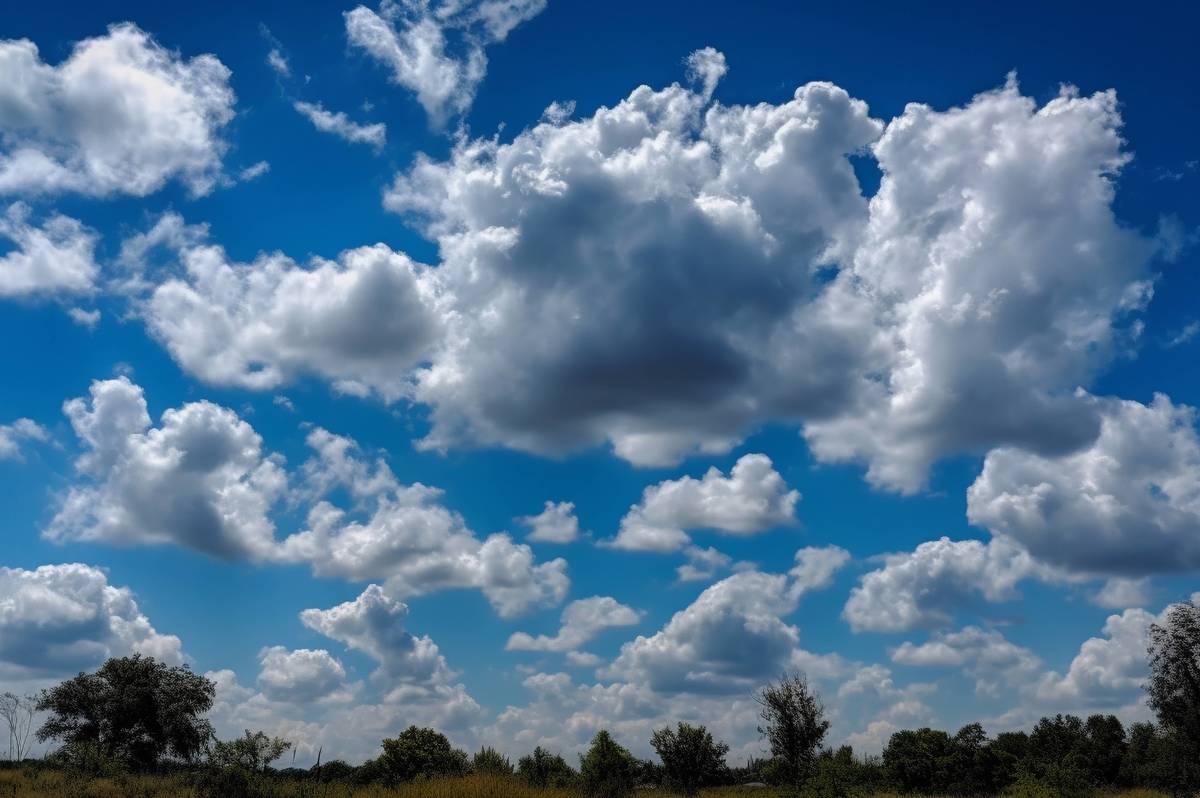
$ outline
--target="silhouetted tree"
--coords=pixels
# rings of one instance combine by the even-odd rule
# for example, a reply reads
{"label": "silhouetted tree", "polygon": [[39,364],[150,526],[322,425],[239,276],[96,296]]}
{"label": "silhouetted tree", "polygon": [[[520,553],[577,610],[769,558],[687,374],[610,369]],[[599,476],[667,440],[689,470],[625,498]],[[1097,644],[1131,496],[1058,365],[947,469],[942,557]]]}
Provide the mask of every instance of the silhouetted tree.
{"label": "silhouetted tree", "polygon": [[651,744],[661,760],[665,784],[670,787],[687,795],[695,795],[701,788],[722,783],[727,772],[725,757],[729,750],[729,745],[715,740],[704,726],[695,726],[680,722],[675,730],[669,727],[657,730],[652,735]]}
{"label": "silhouetted tree", "polygon": [[395,738],[383,739],[382,744],[383,752],[378,762],[391,781],[401,782],[420,777],[452,776],[465,774],[468,770],[468,758],[464,751],[453,748],[447,737],[436,730],[412,725]]}
{"label": "silhouetted tree", "polygon": [[1121,767],[1127,744],[1125,730],[1119,719],[1112,715],[1097,715],[1088,716],[1084,728],[1086,742],[1084,748],[1084,767],[1092,784],[1098,787],[1113,787],[1119,783]]}
{"label": "silhouetted tree", "polygon": [[93,751],[105,761],[115,761],[137,769],[151,769],[165,756],[191,762],[198,756],[212,735],[212,727],[203,715],[213,706],[215,684],[185,667],[170,667],[150,657],[136,655],[110,659],[93,674],[83,673],[44,692],[38,702],[37,709],[50,715],[36,734],[40,741],[57,740],[62,742],[68,756],[75,749]]}
{"label": "silhouetted tree", "polygon": [[580,759],[580,784],[586,794],[594,798],[620,798],[630,793],[636,784],[638,772],[638,763],[628,750],[616,743],[606,730],[601,730],[594,737],[588,750]]}
{"label": "silhouetted tree", "polygon": [[803,673],[795,672],[784,676],[778,684],[765,686],[756,696],[762,723],[757,729],[767,740],[775,763],[774,770],[777,780],[797,788],[811,775],[816,756],[830,725],[824,714],[824,708],[818,695],[812,691]]}
{"label": "silhouetted tree", "polygon": [[1087,737],[1083,721],[1077,716],[1060,714],[1053,718],[1045,717],[1038,721],[1031,733],[1029,749],[1025,762],[1026,770],[1041,783],[1060,796],[1079,795],[1086,792],[1089,785],[1087,766]]}
{"label": "silhouetted tree", "polygon": [[560,755],[551,753],[538,746],[529,756],[521,757],[518,762],[517,774],[532,786],[542,788],[548,787],[561,788],[569,787],[574,783],[577,774]]}
{"label": "silhouetted tree", "polygon": [[509,775],[513,774],[514,769],[510,760],[491,747],[484,747],[472,757],[471,770],[477,773],[489,773]]}

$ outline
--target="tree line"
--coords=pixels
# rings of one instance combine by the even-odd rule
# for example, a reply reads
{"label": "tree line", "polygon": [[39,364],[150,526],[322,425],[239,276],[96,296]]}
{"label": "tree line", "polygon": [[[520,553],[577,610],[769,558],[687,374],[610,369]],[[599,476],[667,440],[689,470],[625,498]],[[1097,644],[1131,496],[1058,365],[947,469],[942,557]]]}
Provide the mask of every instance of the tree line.
{"label": "tree line", "polygon": [[1073,796],[1106,789],[1144,787],[1188,796],[1200,789],[1200,605],[1183,602],[1170,608],[1163,623],[1149,628],[1147,699],[1158,723],[1136,723],[1127,728],[1113,715],[1043,717],[1030,731],[1009,731],[990,738],[978,722],[954,732],[926,728],[894,732],[880,756],[858,757],[848,745],[833,749],[824,744],[830,726],[822,701],[801,673],[792,673],[758,691],[759,728],[769,754],[736,767],[726,763],[730,748],[703,726],[682,722],[653,731],[650,742],[658,761],[639,760],[606,730],[599,730],[574,767],[560,755],[540,747],[515,762],[490,747],[468,755],[437,730],[413,725],[381,743],[379,755],[356,767],[335,759],[305,769],[272,767],[293,746],[289,741],[250,731],[233,740],[217,740],[207,716],[215,696],[215,684],[185,667],[173,667],[141,655],[110,659],[94,673],[82,673],[28,701],[9,694],[0,697],[0,718],[9,726],[10,756],[27,751],[34,710],[47,716],[35,735],[39,741],[58,743],[47,764],[98,774],[184,770],[194,775],[199,795],[233,797],[262,795],[262,785],[281,778],[391,785],[412,781],[483,773],[523,780],[532,786],[574,789],[594,798],[620,798],[640,787],[664,787],[692,796],[704,787],[756,783],[778,785],[814,798],[836,798],[879,791],[966,796],[1001,794]]}

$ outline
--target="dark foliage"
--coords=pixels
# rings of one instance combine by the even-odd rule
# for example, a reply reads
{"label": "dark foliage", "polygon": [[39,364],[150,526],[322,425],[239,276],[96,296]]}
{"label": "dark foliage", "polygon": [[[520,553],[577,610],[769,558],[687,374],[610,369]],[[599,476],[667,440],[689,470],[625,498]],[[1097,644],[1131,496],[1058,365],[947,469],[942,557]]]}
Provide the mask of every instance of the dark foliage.
{"label": "dark foliage", "polygon": [[824,714],[824,708],[819,697],[810,687],[805,676],[798,672],[785,675],[777,685],[768,685],[755,696],[760,708],[761,725],[758,730],[767,739],[774,762],[772,774],[778,783],[799,787],[811,775],[816,758],[830,725]]}
{"label": "dark foliage", "polygon": [[666,728],[654,731],[650,742],[662,762],[663,784],[687,795],[695,795],[701,788],[726,783],[728,778],[728,769],[725,763],[725,757],[729,750],[729,745],[714,739],[704,726],[693,726],[681,722],[676,729]]}
{"label": "dark foliage", "polygon": [[616,743],[606,730],[601,730],[594,737],[588,750],[580,759],[580,785],[589,798],[620,798],[629,794],[637,784],[639,773],[639,763],[628,750]]}
{"label": "dark foliage", "polygon": [[568,788],[576,782],[577,774],[560,755],[551,753],[538,746],[529,756],[521,757],[518,762],[517,774],[533,787],[543,787]]}
{"label": "dark foliage", "polygon": [[428,778],[464,775],[469,769],[467,753],[453,747],[446,736],[435,730],[413,725],[394,738],[382,740],[383,752],[378,761],[385,774],[385,781],[394,782],[408,781],[417,778]]}
{"label": "dark foliage", "polygon": [[185,667],[170,667],[152,658],[136,655],[110,659],[95,673],[82,673],[41,694],[37,709],[50,715],[36,734],[40,741],[55,740],[63,743],[62,756],[78,762],[104,761],[135,770],[153,770],[164,756],[190,762],[195,761],[212,735],[212,727],[204,716],[213,704],[215,684]]}

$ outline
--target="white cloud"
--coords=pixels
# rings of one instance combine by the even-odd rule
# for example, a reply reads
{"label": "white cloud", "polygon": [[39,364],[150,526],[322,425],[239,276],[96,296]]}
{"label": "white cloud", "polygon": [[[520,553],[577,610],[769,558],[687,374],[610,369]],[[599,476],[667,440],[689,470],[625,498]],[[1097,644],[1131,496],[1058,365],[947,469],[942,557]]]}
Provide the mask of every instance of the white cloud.
{"label": "white cloud", "polygon": [[884,567],[865,574],[852,591],[842,614],[855,631],[901,631],[920,626],[943,626],[951,623],[955,613],[966,609],[978,595],[992,602],[1015,599],[1017,582],[1044,573],[1026,551],[1000,537],[985,543],[973,540],[952,541],[943,537],[919,545],[911,552],[887,555]]}
{"label": "white cloud", "polygon": [[67,309],[67,313],[73,322],[83,327],[90,329],[94,329],[99,323],[102,317],[101,311],[97,309],[87,310],[82,308],[75,307]]}
{"label": "white cloud", "polygon": [[330,112],[319,103],[314,104],[297,100],[293,105],[296,111],[309,120],[319,131],[335,135],[349,142],[370,144],[376,151],[380,151],[386,142],[386,124],[380,123],[363,125],[352,121],[344,112]]}
{"label": "white cloud", "polygon": [[1150,597],[1151,587],[1149,578],[1136,579],[1118,578],[1109,578],[1103,585],[1091,598],[1092,602],[1098,606],[1115,609],[1120,609],[1145,606],[1150,603]]}
{"label": "white cloud", "polygon": [[456,674],[450,669],[435,643],[427,636],[418,637],[406,631],[404,623],[409,611],[407,605],[393,597],[378,585],[370,585],[356,599],[325,610],[307,608],[299,616],[305,625],[321,634],[369,656],[379,665],[371,680],[386,693],[384,702],[408,704],[419,703],[439,703],[445,713],[463,718],[477,714],[480,708],[460,684],[455,683]]}
{"label": "white cloud", "polygon": [[976,692],[994,696],[999,694],[1002,687],[1024,686],[1040,673],[1041,660],[1029,649],[1013,644],[995,630],[985,630],[975,626],[968,626],[956,632],[935,634],[931,640],[918,645],[906,641],[892,652],[892,661],[903,665],[960,669],[976,680]]}
{"label": "white cloud", "polygon": [[419,484],[400,486],[384,463],[378,462],[373,470],[357,456],[353,441],[317,429],[308,439],[318,456],[303,467],[310,481],[323,491],[337,485],[347,486],[366,511],[364,520],[354,520],[346,511],[322,500],[309,511],[307,529],[282,540],[279,557],[286,561],[311,563],[316,575],[339,577],[356,581],[385,580],[388,590],[404,597],[447,588],[478,588],[502,617],[514,617],[534,607],[558,604],[569,586],[565,560],[560,558],[538,564],[529,546],[515,543],[507,534],[499,533],[480,540],[466,525],[461,516],[440,504],[441,491]]}
{"label": "white cloud", "polygon": [[1122,149],[1118,104],[1113,91],[1083,97],[1069,87],[1040,109],[1010,81],[1004,88],[977,96],[967,106],[942,112],[911,103],[872,148],[883,175],[880,190],[872,200],[866,235],[844,276],[869,294],[890,351],[872,385],[835,417],[806,425],[806,436],[823,461],[865,461],[872,483],[908,492],[922,488],[928,465],[947,454],[1011,445],[1054,457],[1090,442],[1100,429],[1095,406],[1074,392],[1108,362],[1121,337],[1120,319],[1143,306],[1151,294],[1147,265],[1154,243],[1121,225],[1113,216],[1114,177],[1129,157]]}
{"label": "white cloud", "polygon": [[139,652],[171,664],[182,663],[181,641],[177,636],[160,634],[142,612],[129,589],[110,585],[104,572],[94,567],[81,564],[43,565],[33,570],[0,567],[0,675],[13,680],[71,676],[80,671],[97,667],[110,657]]}
{"label": "white cloud", "polygon": [[25,203],[11,204],[0,218],[0,237],[11,242],[13,248],[0,257],[0,298],[51,296],[61,294],[86,294],[93,292],[98,270],[94,255],[98,235],[75,219],[59,214],[53,214],[46,218],[41,226],[31,223],[32,210]]}
{"label": "white cloud", "polygon": [[241,170],[238,176],[239,180],[244,182],[253,180],[266,174],[270,171],[270,163],[264,160],[255,163]]}
{"label": "white cloud", "polygon": [[127,544],[175,543],[220,558],[270,559],[275,545],[270,509],[286,490],[286,476],[279,458],[263,454],[261,437],[232,411],[203,400],[163,412],[159,427],[152,427],[142,389],[124,377],[91,383],[90,398],[77,398],[64,403],[64,410],[85,450],[76,463],[85,483],[70,488],[44,536],[55,542],[79,540]]}
{"label": "white cloud", "polygon": [[269,52],[266,60],[268,64],[275,73],[281,77],[287,78],[291,76],[291,70],[290,65],[287,59],[277,47],[273,47]]}
{"label": "white cloud", "polygon": [[642,613],[607,596],[595,596],[590,598],[573,601],[563,610],[560,629],[554,637],[539,635],[535,637],[523,632],[514,633],[507,642],[506,649],[511,650],[542,651],[579,654],[578,649],[606,629],[637,624]]}
{"label": "white cloud", "polygon": [[142,310],[150,330],[184,368],[208,382],[262,390],[273,389],[307,374],[323,377],[347,393],[358,394],[371,388],[392,401],[408,394],[410,381],[405,372],[417,363],[436,334],[437,324],[429,306],[434,302],[424,268],[382,244],[345,251],[336,261],[317,259],[306,269],[279,253],[261,255],[252,263],[230,263],[222,248],[203,243],[204,229],[185,226],[179,217],[167,215],[147,234],[127,241],[123,259],[134,264],[144,259],[147,250],[166,244],[182,262],[182,274],[161,281],[146,300]]}
{"label": "white cloud", "polygon": [[687,562],[675,568],[679,582],[702,581],[712,578],[720,570],[730,567],[733,559],[713,547],[702,548],[694,545],[689,545],[682,550]]}
{"label": "white cloud", "polygon": [[735,535],[751,535],[773,527],[795,524],[795,506],[800,497],[798,492],[789,488],[768,457],[761,454],[748,454],[739,459],[727,477],[713,466],[698,480],[688,476],[647,487],[639,504],[633,506],[622,520],[619,533],[611,545],[617,548],[668,552],[680,549],[691,543],[687,530],[708,529]]}
{"label": "white cloud", "polygon": [[[790,668],[798,667],[816,677],[827,677],[839,671],[843,662],[835,655],[815,655],[799,648],[799,630],[782,619],[794,611],[803,593],[828,583],[823,579],[809,584],[786,575],[746,571],[726,578],[708,587],[690,606],[676,613],[662,629],[650,637],[640,636],[622,646],[620,654],[601,675],[631,684],[643,684],[656,693],[746,693]],[[802,566],[792,573],[807,574],[812,572]]]}
{"label": "white cloud", "polygon": [[437,0],[431,3],[424,0],[381,0],[379,14],[361,5],[344,14],[347,36],[351,44],[360,48],[390,71],[393,82],[413,92],[435,127],[442,127],[449,117],[465,113],[473,101],[476,90],[486,74],[487,60],[484,49],[488,45],[504,41],[511,30],[540,13],[546,7],[546,0]]}
{"label": "white cloud", "polygon": [[234,94],[229,86],[230,71],[213,55],[200,55],[187,60],[164,48],[133,24],[111,25],[106,35],[77,42],[69,58],[55,67],[42,61],[35,43],[25,39],[0,41],[0,194],[76,192],[97,197],[120,193],[144,196],[160,189],[171,178],[179,179],[194,196],[206,194],[223,179],[221,159],[226,148],[220,131],[233,117]]}
{"label": "white cloud", "polygon": [[1126,400],[1080,397],[1100,420],[1100,434],[1091,444],[1071,453],[1049,455],[1002,447],[987,454],[982,473],[968,491],[968,517],[972,522],[1020,542],[1038,559],[1075,572],[1131,577],[1200,568],[1200,456],[1194,410],[1158,394],[1149,406]]}
{"label": "white cloud", "polygon": [[346,673],[343,665],[323,649],[307,649],[289,650],[282,646],[272,646],[262,650],[259,655],[260,670],[257,681],[259,689],[269,700],[304,704],[325,700],[346,700],[351,696],[345,685]]}
{"label": "white cloud", "polygon": [[557,502],[546,501],[542,512],[536,515],[520,517],[516,520],[530,530],[526,537],[529,541],[567,544],[576,540],[580,533],[578,520],[574,513],[575,505],[571,502]]}
{"label": "white cloud", "polygon": [[22,448],[25,443],[32,441],[43,442],[49,440],[49,435],[46,429],[29,418],[20,418],[11,423],[0,425],[0,460],[18,460],[22,458]]}

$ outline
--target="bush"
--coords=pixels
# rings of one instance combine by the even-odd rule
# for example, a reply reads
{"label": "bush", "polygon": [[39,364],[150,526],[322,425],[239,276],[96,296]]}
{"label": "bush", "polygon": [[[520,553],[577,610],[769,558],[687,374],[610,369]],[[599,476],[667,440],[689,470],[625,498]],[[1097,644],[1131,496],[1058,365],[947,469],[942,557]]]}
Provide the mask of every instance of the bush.
{"label": "bush", "polygon": [[585,794],[593,798],[620,798],[629,794],[636,785],[638,772],[638,762],[629,751],[615,742],[606,730],[601,730],[595,736],[587,753],[581,756],[580,775],[581,786]]}

